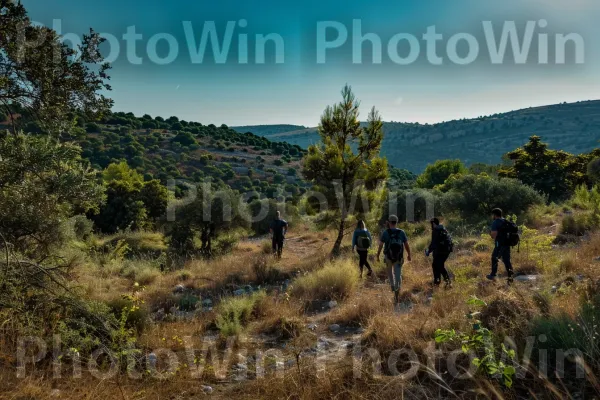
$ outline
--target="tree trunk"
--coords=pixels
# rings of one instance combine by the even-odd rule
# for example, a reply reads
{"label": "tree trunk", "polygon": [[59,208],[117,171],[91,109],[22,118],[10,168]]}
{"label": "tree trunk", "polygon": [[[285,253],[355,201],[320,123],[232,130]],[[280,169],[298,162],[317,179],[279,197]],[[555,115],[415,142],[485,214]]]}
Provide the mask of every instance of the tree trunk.
{"label": "tree trunk", "polygon": [[338,235],[335,243],[332,250],[331,257],[332,258],[336,258],[340,256],[341,254],[341,246],[343,239],[344,235],[346,216],[344,212],[341,218],[340,223],[338,231]]}

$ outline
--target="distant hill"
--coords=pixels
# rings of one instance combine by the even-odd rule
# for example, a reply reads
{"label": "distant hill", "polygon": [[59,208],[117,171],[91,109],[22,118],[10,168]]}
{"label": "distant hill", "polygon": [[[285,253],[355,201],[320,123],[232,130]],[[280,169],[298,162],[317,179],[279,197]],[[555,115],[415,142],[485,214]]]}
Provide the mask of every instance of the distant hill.
{"label": "distant hill", "polygon": [[296,131],[306,129],[308,128],[304,126],[296,125],[283,124],[281,125],[261,125],[245,126],[231,127],[235,130],[240,133],[252,132],[254,134],[260,136],[269,136],[287,132]]}
{"label": "distant hill", "polygon": [[[385,138],[382,152],[393,166],[406,169],[419,174],[428,164],[440,159],[461,159],[467,164],[482,162],[492,164],[499,163],[504,154],[524,144],[531,135],[538,135],[554,149],[559,149],[578,154],[596,148],[600,139],[600,100],[568,103],[525,109],[472,119],[457,120],[435,124],[388,122],[384,124]],[[280,129],[286,125],[277,125],[271,130],[268,125],[257,127],[244,127],[244,132],[250,132],[274,141],[284,141],[305,148],[320,140],[316,128],[294,127],[286,132]]]}

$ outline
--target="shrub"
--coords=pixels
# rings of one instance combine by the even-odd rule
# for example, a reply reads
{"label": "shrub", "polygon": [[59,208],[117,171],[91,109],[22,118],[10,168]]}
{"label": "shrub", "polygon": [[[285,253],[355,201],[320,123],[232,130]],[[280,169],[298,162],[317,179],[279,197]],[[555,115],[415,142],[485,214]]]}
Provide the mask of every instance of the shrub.
{"label": "shrub", "polygon": [[416,183],[418,187],[423,188],[431,189],[438,185],[443,185],[449,177],[455,174],[462,174],[467,172],[467,170],[463,163],[459,160],[439,160],[432,164],[428,165],[423,173],[417,178]]}
{"label": "shrub", "polygon": [[254,310],[258,302],[262,300],[266,295],[263,291],[248,296],[228,298],[219,304],[215,323],[221,334],[224,337],[239,335],[242,331],[245,325],[252,319]]}
{"label": "shrub", "polygon": [[358,269],[351,260],[336,260],[326,265],[321,269],[299,278],[294,282],[291,292],[292,296],[305,300],[324,300],[343,299],[349,296],[356,287],[359,280],[359,274]]}
{"label": "shrub", "polygon": [[546,203],[546,198],[532,188],[515,179],[504,178],[494,179],[486,175],[466,175],[449,179],[444,186],[445,193],[442,199],[442,213],[451,213],[456,212],[465,219],[472,221],[479,221],[488,217],[492,208],[498,207],[504,210],[506,214],[515,214],[520,216],[532,206]]}
{"label": "shrub", "polygon": [[[600,298],[600,294],[596,293],[583,300],[579,314],[575,318],[565,314],[561,314],[556,316],[539,318],[533,321],[531,333],[537,337],[545,334],[546,342],[536,341],[536,348],[533,352],[534,358],[541,354],[539,350],[546,350],[548,355],[547,366],[557,366],[556,357],[559,351],[576,350],[583,357],[586,364],[597,377],[600,372],[600,349],[597,338],[600,334]],[[550,376],[554,376],[553,371],[548,371]]]}

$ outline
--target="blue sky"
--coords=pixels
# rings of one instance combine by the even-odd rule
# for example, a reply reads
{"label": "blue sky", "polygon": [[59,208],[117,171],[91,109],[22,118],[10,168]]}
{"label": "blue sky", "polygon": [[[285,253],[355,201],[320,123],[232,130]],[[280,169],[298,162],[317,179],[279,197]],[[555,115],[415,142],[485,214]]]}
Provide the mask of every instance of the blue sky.
{"label": "blue sky", "polygon": [[[363,116],[373,104],[386,120],[429,123],[507,111],[531,106],[600,98],[600,57],[598,50],[600,2],[593,0],[507,0],[500,2],[471,0],[391,1],[354,2],[333,0],[323,1],[286,2],[269,0],[256,1],[156,0],[137,1],[121,0],[87,1],[65,0],[23,0],[33,20],[51,26],[54,20],[60,20],[62,33],[81,34],[91,27],[97,31],[115,36],[119,42],[120,51],[111,71],[115,110],[169,116],[208,123],[235,125],[286,123],[316,126],[325,106],[338,100],[340,90],[345,83],[351,84],[365,107]],[[507,52],[504,65],[491,64],[481,21],[491,21],[499,37],[504,21],[514,21],[520,33],[524,32],[526,21],[547,21],[547,28],[537,26],[526,64],[515,65],[511,51]],[[189,21],[198,42],[206,21],[214,21],[218,34],[223,35],[228,21],[235,21],[231,46],[225,63],[215,63],[211,51],[207,52],[202,63],[192,63],[182,21]],[[317,25],[324,21],[334,21],[348,29],[348,40],[342,47],[328,50],[325,64],[317,64]],[[398,65],[388,55],[388,41],[398,33],[412,34],[421,42],[419,57],[411,65]],[[468,65],[457,65],[450,60],[446,48],[447,40],[456,33],[466,33],[478,40],[479,57]],[[375,33],[382,42],[382,60],[380,64],[371,64],[372,45],[363,43],[363,64],[353,64],[352,29],[354,20],[361,20],[363,34]],[[168,65],[156,65],[146,50],[150,38],[157,34],[171,34],[179,47],[178,56]],[[576,64],[574,50],[567,50],[565,65],[554,64],[554,35],[576,33],[584,39],[585,63]],[[284,63],[275,64],[274,43],[267,44],[265,64],[255,64],[255,34],[278,34],[284,45]],[[444,60],[443,65],[432,65],[427,59],[425,42],[420,39],[431,25],[443,36],[436,51]],[[135,53],[142,61],[140,65],[129,62],[123,36],[132,25],[143,38],[136,43]],[[549,34],[550,65],[538,64],[538,33]],[[250,50],[248,64],[238,63],[239,33],[247,35]],[[163,58],[168,54],[167,41],[158,41],[156,55]],[[465,58],[469,50],[463,40],[456,53]],[[408,56],[408,42],[401,41],[398,54]],[[330,29],[327,40],[333,40],[336,30]],[[240,20],[246,20],[246,27],[240,27]]]}

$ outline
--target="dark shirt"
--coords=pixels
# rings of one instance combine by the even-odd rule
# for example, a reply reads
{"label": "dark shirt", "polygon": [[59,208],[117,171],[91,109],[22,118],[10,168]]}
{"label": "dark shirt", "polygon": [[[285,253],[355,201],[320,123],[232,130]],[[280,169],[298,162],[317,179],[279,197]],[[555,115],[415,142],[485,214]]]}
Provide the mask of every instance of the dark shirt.
{"label": "dark shirt", "polygon": [[287,229],[288,225],[287,221],[286,221],[282,219],[280,220],[275,220],[271,223],[270,228],[272,231],[275,238],[280,238],[280,239],[285,237],[285,232]]}
{"label": "dark shirt", "polygon": [[431,242],[428,248],[430,253],[436,251],[440,241],[439,237],[441,232],[445,229],[443,225],[440,224],[433,229],[432,230],[432,237]]}
{"label": "dark shirt", "polygon": [[500,235],[500,230],[504,224],[506,219],[502,218],[498,218],[493,221],[491,227],[491,231],[494,232],[498,232],[498,234],[496,237],[495,242],[496,246],[502,245]]}

